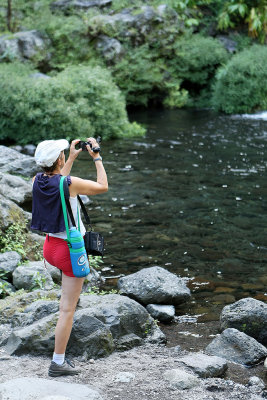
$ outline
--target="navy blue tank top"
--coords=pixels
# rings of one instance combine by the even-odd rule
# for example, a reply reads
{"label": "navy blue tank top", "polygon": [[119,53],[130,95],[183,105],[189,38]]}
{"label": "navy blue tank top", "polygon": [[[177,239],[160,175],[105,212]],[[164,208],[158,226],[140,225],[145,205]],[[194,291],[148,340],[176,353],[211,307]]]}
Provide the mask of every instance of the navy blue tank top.
{"label": "navy blue tank top", "polygon": [[[32,216],[31,229],[49,233],[54,233],[63,232],[66,230],[64,220],[61,202],[59,186],[61,175],[59,174],[49,177],[41,173],[37,173],[33,184],[32,195],[33,198],[32,203]],[[72,184],[70,176],[67,176],[68,185]]]}

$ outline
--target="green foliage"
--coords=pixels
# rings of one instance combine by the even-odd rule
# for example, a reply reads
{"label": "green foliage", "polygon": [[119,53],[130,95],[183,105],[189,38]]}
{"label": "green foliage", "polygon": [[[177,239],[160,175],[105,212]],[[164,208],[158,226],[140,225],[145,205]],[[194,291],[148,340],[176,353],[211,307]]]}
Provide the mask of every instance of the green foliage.
{"label": "green foliage", "polygon": [[227,113],[242,113],[251,112],[257,109],[267,109],[267,88],[265,84],[267,77],[267,71],[266,67],[267,63],[267,48],[259,45],[255,45],[250,48],[243,51],[232,58],[225,67],[222,67],[217,74],[217,80],[214,88],[213,103],[216,108]]}
{"label": "green foliage", "polygon": [[26,256],[26,251],[25,247],[26,239],[26,221],[23,221],[13,224],[7,229],[5,233],[0,236],[0,246],[1,252],[14,251],[15,251],[21,255],[25,260]]}
{"label": "green foliage", "polygon": [[[0,240],[0,252],[15,251],[22,256],[22,260],[27,260],[29,254],[31,254],[33,259],[38,260],[42,260],[42,255],[41,246],[38,242],[34,243],[28,240],[27,229],[27,224],[26,220],[22,220],[9,226],[6,231],[1,233]],[[5,279],[1,276],[0,272],[0,278]]]}
{"label": "green foliage", "polygon": [[46,281],[46,277],[43,275],[38,271],[36,271],[33,278],[33,282],[34,282],[31,289],[33,290],[40,289],[45,289]]}
{"label": "green foliage", "polygon": [[241,22],[248,24],[248,32],[250,36],[255,38],[259,38],[260,42],[264,43],[267,33],[267,5],[266,0],[258,0],[254,1],[250,0],[229,0],[224,3],[223,8],[219,15],[218,20],[218,25],[219,29],[223,30],[227,30],[229,28],[233,28]]}
{"label": "green foliage", "polygon": [[123,59],[114,66],[110,67],[115,80],[125,96],[127,104],[142,106],[147,106],[151,102],[158,102],[164,99],[164,104],[169,107],[181,107],[186,104],[187,94],[185,91],[180,91],[180,80],[173,81],[167,72],[167,68],[160,56],[160,55],[146,44],[129,50]]}
{"label": "green foliage", "polygon": [[82,293],[82,295],[99,295],[114,294],[118,294],[118,290],[114,289],[108,290],[100,290],[100,288],[96,286],[91,286],[93,287],[88,287],[87,291]]}
{"label": "green foliage", "polygon": [[111,69],[115,81],[125,95],[127,104],[147,106],[149,100],[156,96],[156,92],[160,88],[162,80],[162,75],[161,66],[153,60],[153,54],[149,49],[148,45],[144,45],[137,48],[129,50],[123,59],[114,66]]}
{"label": "green foliage", "polygon": [[209,80],[213,77],[218,66],[226,62],[228,58],[227,52],[218,40],[208,37],[204,37],[199,34],[194,34],[196,35],[185,36],[177,40],[173,46],[174,55],[168,62],[170,69],[172,75],[182,80],[198,86],[203,86],[207,85]]}
{"label": "green foliage", "polygon": [[50,79],[34,78],[30,76],[34,71],[29,66],[17,64],[0,64],[0,140],[12,139],[20,143],[37,143],[41,140],[59,138],[87,137],[99,134],[106,138],[120,137],[130,135],[143,135],[145,130],[138,125],[129,124],[125,108],[125,100],[114,83],[109,72],[98,67],[78,66],[70,67]]}
{"label": "green foliage", "polygon": [[3,298],[7,296],[8,295],[10,295],[11,291],[9,287],[8,288],[8,283],[6,282],[1,282],[0,280],[0,298]]}
{"label": "green foliage", "polygon": [[91,267],[95,269],[99,269],[101,268],[101,264],[104,263],[104,262],[101,256],[90,256],[89,261],[90,259],[90,267]]}

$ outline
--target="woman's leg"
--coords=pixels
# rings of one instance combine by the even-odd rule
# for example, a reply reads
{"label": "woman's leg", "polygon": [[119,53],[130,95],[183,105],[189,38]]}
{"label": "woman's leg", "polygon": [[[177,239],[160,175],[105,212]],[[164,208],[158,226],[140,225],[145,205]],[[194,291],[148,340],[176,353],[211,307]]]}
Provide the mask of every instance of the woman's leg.
{"label": "woman's leg", "polygon": [[84,278],[69,277],[62,272],[62,291],[60,303],[60,312],[59,317],[56,328],[55,335],[55,348],[54,352],[57,354],[61,354],[65,353],[65,352],[70,335],[72,329],[73,317],[76,307],[82,288]]}

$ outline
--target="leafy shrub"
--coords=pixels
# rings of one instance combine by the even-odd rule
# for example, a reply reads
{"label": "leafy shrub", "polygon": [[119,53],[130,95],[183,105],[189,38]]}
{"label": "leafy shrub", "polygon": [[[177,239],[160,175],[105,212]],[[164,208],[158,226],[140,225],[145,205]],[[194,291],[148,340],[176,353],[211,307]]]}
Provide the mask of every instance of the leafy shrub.
{"label": "leafy shrub", "polygon": [[267,88],[265,84],[267,77],[267,71],[266,67],[267,63],[267,48],[259,45],[255,45],[250,48],[243,51],[237,54],[230,60],[226,66],[221,68],[217,74],[217,80],[214,88],[213,103],[216,108],[227,113],[237,113],[250,112],[256,109],[266,109],[267,105]]}
{"label": "leafy shrub", "polygon": [[241,22],[248,24],[248,33],[251,37],[255,38],[259,38],[260,42],[263,44],[267,35],[267,7],[266,0],[258,0],[254,1],[248,0],[228,0],[223,3],[223,7],[218,17],[218,25],[219,29],[224,30],[234,27]]}
{"label": "leafy shrub", "polygon": [[20,143],[37,143],[42,140],[65,137],[69,140],[74,137],[86,137],[99,134],[106,138],[145,134],[143,129],[138,125],[129,123],[125,108],[125,100],[114,83],[109,72],[99,67],[74,66],[66,69],[50,79],[34,78],[30,75],[34,72],[29,66],[17,64],[1,64],[0,69],[0,140],[11,139]]}
{"label": "leafy shrub", "polygon": [[166,106],[171,108],[176,107],[181,107],[186,104],[187,96],[186,91],[180,91],[180,86],[181,80],[177,79],[174,82],[166,72],[166,66],[158,53],[145,44],[145,45],[132,49],[128,49],[123,59],[114,66],[110,67],[114,78],[117,84],[125,95],[127,104],[131,105],[146,106],[151,102],[163,102]]}
{"label": "leafy shrub", "polygon": [[228,54],[222,45],[218,40],[208,37],[204,37],[199,34],[185,36],[177,39],[173,46],[173,50],[174,54],[167,63],[170,67],[170,71],[172,75],[176,76],[180,79],[194,85],[200,86],[206,86],[208,82],[215,74],[216,69],[228,59]]}

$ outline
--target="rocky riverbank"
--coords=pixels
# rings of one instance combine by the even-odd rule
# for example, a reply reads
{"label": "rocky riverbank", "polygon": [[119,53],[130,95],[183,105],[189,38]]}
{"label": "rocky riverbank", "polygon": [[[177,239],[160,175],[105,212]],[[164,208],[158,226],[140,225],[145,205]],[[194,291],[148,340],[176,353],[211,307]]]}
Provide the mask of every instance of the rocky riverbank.
{"label": "rocky riverbank", "polygon": [[[267,396],[265,388],[266,380],[263,362],[267,355],[267,306],[264,302],[248,297],[223,308],[219,323],[190,323],[174,315],[176,306],[181,311],[191,295],[186,280],[158,266],[143,269],[133,274],[120,278],[118,282],[119,294],[92,294],[89,289],[101,283],[101,273],[93,271],[77,306],[68,352],[82,370],[80,376],[55,379],[58,385],[47,374],[54,343],[54,331],[58,313],[60,272],[52,266],[45,267],[42,261],[32,261],[20,266],[22,256],[13,250],[0,254],[0,272],[6,276],[1,285],[11,294],[0,301],[0,400],[24,399],[69,400],[96,399],[166,399],[238,399],[257,400]],[[19,192],[20,187],[8,183],[3,193],[3,204],[9,204],[4,210],[6,216],[1,226],[3,238],[7,229],[22,218],[30,219],[30,214],[23,210],[25,194]],[[18,176],[8,175],[6,158],[3,164],[3,180],[22,179],[25,183],[25,192],[30,199],[30,182]],[[32,157],[24,156],[14,150],[18,167],[24,168],[33,161]],[[0,154],[9,156],[11,150],[0,145]],[[34,244],[43,239],[38,236],[31,236]],[[13,380],[19,377],[26,379]]]}

